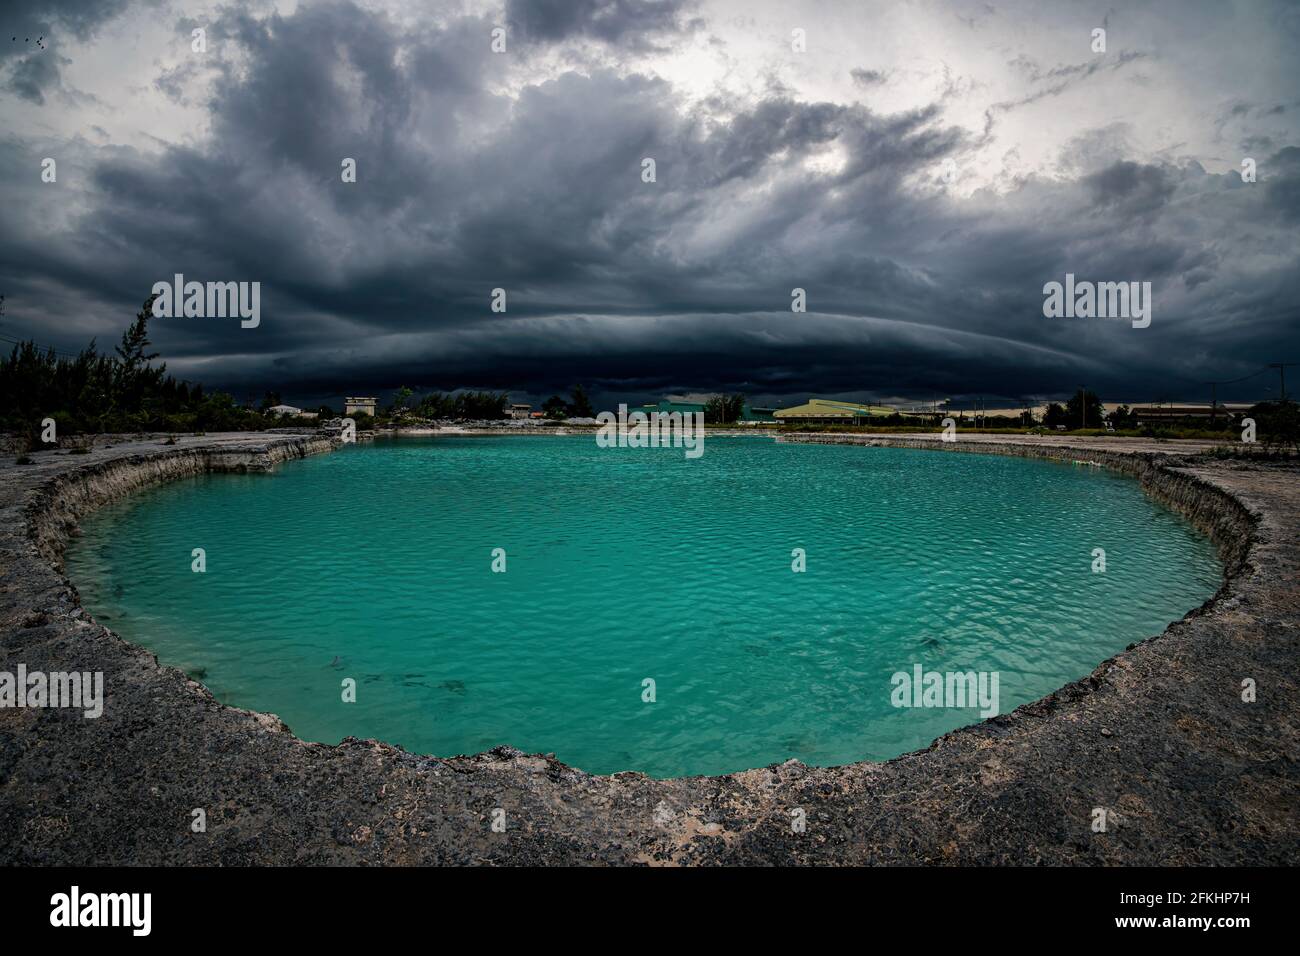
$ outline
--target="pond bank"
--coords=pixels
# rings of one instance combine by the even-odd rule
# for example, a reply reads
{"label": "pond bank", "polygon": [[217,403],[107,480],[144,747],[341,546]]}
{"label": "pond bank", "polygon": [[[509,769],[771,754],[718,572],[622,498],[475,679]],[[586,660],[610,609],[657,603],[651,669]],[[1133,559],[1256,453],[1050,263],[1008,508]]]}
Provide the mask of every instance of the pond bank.
{"label": "pond bank", "polygon": [[[328,451],[335,444],[312,436],[248,434],[118,441],[83,454],[39,452],[33,465],[0,467],[0,670],[103,671],[106,710],[94,721],[67,710],[0,710],[0,861],[7,864],[140,863],[220,864],[291,863],[1091,863],[1291,863],[1300,849],[1297,748],[1300,712],[1295,663],[1300,624],[1300,471],[1293,465],[1183,457],[1181,442],[1170,449],[1006,435],[964,439],[955,450],[1092,460],[1134,475],[1154,495],[1199,525],[1218,545],[1229,575],[1216,598],[1157,636],[1134,634],[1135,645],[1083,679],[1006,715],[947,734],[925,750],[887,761],[821,769],[790,763],[728,775],[655,781],[635,772],[594,777],[543,755],[527,755],[505,747],[471,757],[427,758],[375,741],[346,740],[336,746],[301,742],[275,717],[222,706],[201,686],[87,617],[61,568],[61,553],[81,517],[102,503],[159,482],[210,470],[263,471],[291,458]],[[800,434],[782,439],[940,448],[935,437]],[[1101,806],[1112,819],[1107,833],[1092,833],[1093,810]],[[206,810],[207,833],[191,833],[192,810]],[[1256,682],[1257,702],[1241,701],[1241,681]],[[491,831],[496,808],[506,810],[506,832]],[[796,810],[807,820],[803,833],[790,826]]]}

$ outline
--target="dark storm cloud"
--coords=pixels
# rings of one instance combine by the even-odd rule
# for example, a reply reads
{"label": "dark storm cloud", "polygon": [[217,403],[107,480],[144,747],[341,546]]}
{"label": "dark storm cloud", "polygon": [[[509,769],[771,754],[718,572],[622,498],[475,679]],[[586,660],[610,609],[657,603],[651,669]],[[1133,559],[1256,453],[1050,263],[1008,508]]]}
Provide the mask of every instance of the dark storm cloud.
{"label": "dark storm cloud", "polygon": [[1083,181],[1095,205],[1122,206],[1130,213],[1158,210],[1165,205],[1177,188],[1175,170],[1125,161],[1119,161],[1085,177]]}
{"label": "dark storm cloud", "polygon": [[1300,222],[1300,147],[1290,145],[1274,154],[1266,163],[1264,189],[1269,216],[1284,224],[1292,226]]}
{"label": "dark storm cloud", "polygon": [[[1133,161],[1106,131],[1069,145],[1077,165],[1061,178],[1026,175],[1009,191],[951,197],[940,178],[944,159],[965,157],[972,136],[943,122],[938,104],[883,114],[865,105],[807,101],[776,89],[755,100],[710,99],[688,109],[667,80],[595,66],[507,90],[509,61],[488,48],[493,16],[466,16],[415,28],[345,3],[311,3],[282,18],[227,9],[208,34],[239,49],[241,57],[208,60],[208,130],[193,144],[95,149],[79,139],[62,150],[60,188],[0,186],[10,225],[0,231],[0,272],[11,311],[37,339],[75,348],[94,333],[111,342],[154,282],[182,273],[189,279],[261,281],[263,318],[255,331],[215,319],[158,320],[153,338],[174,371],[208,384],[310,397],[406,385],[510,388],[543,395],[582,380],[607,395],[743,388],[756,396],[869,391],[884,395],[991,394],[1012,397],[1066,393],[1080,381],[1119,398],[1195,397],[1200,382],[1297,352],[1297,216],[1300,212],[1300,150],[1292,145],[1261,157],[1257,185],[1189,163]],[[1152,327],[1138,332],[1119,322],[1044,319],[1042,285],[1071,273],[1088,279],[1152,281],[1157,301]],[[512,5],[546,41],[654,34],[682,21],[675,4],[588,4],[556,20]],[[50,144],[0,138],[3,168],[37,169]],[[157,77],[170,98],[186,99],[194,67]],[[808,314],[789,312],[794,287],[807,290]],[[508,313],[488,309],[494,287],[507,289]],[[343,158],[357,160],[358,182],[340,182]],[[657,183],[641,181],[643,158],[656,160]]]}
{"label": "dark storm cloud", "polygon": [[5,84],[7,90],[17,96],[38,104],[44,104],[46,91],[58,88],[60,76],[59,63],[68,63],[49,50],[33,52],[29,55],[17,58],[10,68]]}
{"label": "dark storm cloud", "polygon": [[63,39],[86,40],[93,36],[102,25],[120,15],[130,5],[130,0],[7,0],[0,10],[0,83],[8,92],[38,104],[44,104],[47,94],[61,89],[61,68],[70,62],[57,53]]}
{"label": "dark storm cloud", "polygon": [[650,44],[656,37],[685,31],[691,27],[686,15],[692,5],[688,0],[506,0],[507,23],[529,39],[552,42],[575,38],[587,38],[639,48]]}
{"label": "dark storm cloud", "polygon": [[850,71],[850,75],[856,83],[862,86],[867,87],[879,84],[886,81],[887,75],[884,71],[872,69],[856,68]]}
{"label": "dark storm cloud", "polygon": [[12,35],[30,36],[34,39],[43,32],[47,39],[54,39],[56,28],[82,40],[88,39],[106,22],[118,16],[131,5],[131,0],[6,0],[0,19],[0,25]]}

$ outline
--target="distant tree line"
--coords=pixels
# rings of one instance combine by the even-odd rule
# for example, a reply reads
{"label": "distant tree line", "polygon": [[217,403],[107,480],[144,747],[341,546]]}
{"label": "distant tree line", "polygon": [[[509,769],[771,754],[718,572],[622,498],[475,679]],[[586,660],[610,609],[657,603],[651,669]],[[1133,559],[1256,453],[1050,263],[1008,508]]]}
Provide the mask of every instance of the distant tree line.
{"label": "distant tree line", "polygon": [[727,395],[717,393],[707,398],[705,402],[705,424],[730,424],[739,420],[742,414],[747,401],[747,396],[742,393],[735,393]]}
{"label": "distant tree line", "polygon": [[152,364],[158,355],[150,350],[148,328],[154,297],[149,298],[111,355],[98,352],[94,340],[75,357],[62,357],[52,349],[41,350],[31,340],[14,346],[8,357],[0,359],[0,430],[14,433],[34,447],[38,442],[43,418],[53,418],[58,435],[111,432],[256,430],[266,427],[266,420],[259,413],[239,407],[229,393],[204,391],[201,385],[190,385],[167,374],[165,364]]}
{"label": "distant tree line", "polygon": [[572,387],[571,392],[571,399],[567,401],[558,394],[551,395],[543,404],[542,408],[543,416],[549,419],[560,420],[571,418],[594,418],[596,413],[583,386],[579,384]]}
{"label": "distant tree line", "polygon": [[1085,428],[1103,428],[1106,421],[1104,405],[1099,397],[1091,391],[1082,390],[1072,395],[1063,407],[1058,403],[1049,404],[1044,413],[1042,425],[1055,430],[1059,425],[1071,430]]}
{"label": "distant tree line", "polygon": [[1211,420],[1199,415],[1140,422],[1137,413],[1124,403],[1107,416],[1101,399],[1094,393],[1085,390],[1072,396],[1064,405],[1052,402],[1045,410],[1041,424],[1050,429],[1062,427],[1068,430],[1103,428],[1108,424],[1118,431],[1140,430],[1148,434],[1155,434],[1160,429],[1195,429],[1201,431],[1235,431],[1244,417],[1254,419],[1260,436],[1270,439],[1295,444],[1297,410],[1295,401],[1269,401],[1257,403],[1244,413],[1222,410]]}
{"label": "distant tree line", "polygon": [[[258,430],[281,422],[268,409],[281,404],[279,392],[266,391],[259,411],[240,406],[230,394],[219,391],[207,392],[167,374],[165,364],[153,364],[159,355],[151,350],[148,328],[156,295],[145,302],[112,354],[99,353],[94,340],[74,357],[61,356],[52,349],[39,349],[32,340],[15,345],[7,357],[0,356],[0,431],[13,433],[28,447],[38,446],[42,420],[53,418],[58,435],[152,431],[179,432]],[[415,400],[414,390],[404,386],[396,391],[386,418],[491,420],[508,417],[509,392],[489,391],[431,392]],[[1103,428],[1108,420],[1099,396],[1083,389],[1063,404],[1048,404],[1041,423],[1049,429]],[[1259,403],[1246,414],[1257,421],[1260,434],[1268,442],[1295,447],[1300,439],[1300,413],[1294,400]],[[574,385],[569,400],[553,394],[541,406],[548,419],[591,418],[596,414],[583,385]],[[705,401],[705,422],[730,425],[741,417],[747,402],[744,393],[714,394]],[[1121,406],[1109,416],[1109,424],[1121,431],[1140,427],[1130,407]],[[1027,411],[1018,419],[985,419],[985,425],[1015,427],[1035,424]],[[874,425],[905,426],[917,420],[896,414],[873,420]],[[1236,427],[1240,417],[1225,413],[1213,425],[1224,430]],[[1183,425],[1206,429],[1207,421],[1163,422],[1160,427]],[[339,415],[327,405],[316,409],[322,421]],[[369,415],[355,414],[359,428],[373,427]]]}
{"label": "distant tree line", "polygon": [[[166,373],[166,366],[151,349],[149,326],[156,296],[149,297],[111,354],[100,353],[94,340],[73,358],[28,341],[15,345],[7,356],[0,355],[0,431],[15,434],[19,445],[38,448],[44,419],[53,419],[58,436],[151,431],[176,432],[260,430],[286,422],[269,410],[283,403],[279,391],[266,391],[258,409],[241,407],[232,395],[180,380]],[[492,391],[432,392],[413,402],[413,389],[399,388],[386,417],[397,419],[410,415],[431,419],[500,419],[508,415],[509,393]],[[572,415],[594,415],[584,390],[577,385],[572,403],[566,406]],[[342,414],[326,404],[313,409],[321,422]],[[376,423],[365,413],[354,414],[359,428],[370,428]]]}
{"label": "distant tree line", "polygon": [[[414,389],[403,386],[396,390],[386,413],[388,418],[395,421],[405,418],[436,420],[458,419],[471,420],[498,420],[509,416],[510,392],[482,391],[432,392],[418,398]],[[555,419],[594,417],[595,413],[583,385],[575,385],[572,389],[572,399],[567,401],[561,395],[551,395],[540,408],[545,417]]]}
{"label": "distant tree line", "polygon": [[509,392],[479,391],[465,391],[453,394],[436,391],[424,396],[412,407],[408,406],[412,395],[411,389],[401,388],[389,414],[395,411],[404,410],[417,417],[429,419],[467,419],[482,420],[501,419],[507,416],[505,408],[509,400]]}

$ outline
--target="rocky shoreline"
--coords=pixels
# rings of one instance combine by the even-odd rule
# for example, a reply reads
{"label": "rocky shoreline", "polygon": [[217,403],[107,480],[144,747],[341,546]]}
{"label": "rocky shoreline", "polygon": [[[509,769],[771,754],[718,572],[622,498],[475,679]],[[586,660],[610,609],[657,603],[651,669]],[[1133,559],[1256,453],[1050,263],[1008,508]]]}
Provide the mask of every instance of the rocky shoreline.
{"label": "rocky shoreline", "polygon": [[[1300,851],[1300,697],[1295,668],[1300,628],[1300,470],[1293,464],[1194,456],[1195,446],[990,436],[944,445],[932,437],[787,434],[782,440],[870,444],[1085,460],[1132,474],[1149,493],[1195,522],[1218,546],[1228,575],[1216,598],[1158,635],[1133,635],[1137,643],[1073,684],[1013,712],[948,734],[925,750],[884,762],[811,769],[795,762],[723,776],[653,780],[637,773],[592,776],[553,759],[501,747],[477,756],[441,758],[410,754],[386,743],[348,739],[335,746],[299,741],[277,717],[227,708],[196,682],[88,618],[62,571],[61,553],[81,517],[100,504],[152,484],[207,471],[266,471],[282,461],[330,450],[335,443],[309,435],[243,435],[114,441],[83,454],[44,452],[29,466],[0,466],[0,670],[102,670],[108,702],[98,721],[61,709],[0,709],[0,862],[7,864],[537,864],[541,863],[758,864],[1292,864]],[[1110,814],[1108,832],[1092,833],[1093,809]],[[1243,703],[1240,683],[1255,680],[1259,699]],[[206,833],[190,829],[195,808],[206,813]],[[505,810],[505,832],[491,829],[496,809]],[[790,823],[797,810],[807,823],[802,833]]]}

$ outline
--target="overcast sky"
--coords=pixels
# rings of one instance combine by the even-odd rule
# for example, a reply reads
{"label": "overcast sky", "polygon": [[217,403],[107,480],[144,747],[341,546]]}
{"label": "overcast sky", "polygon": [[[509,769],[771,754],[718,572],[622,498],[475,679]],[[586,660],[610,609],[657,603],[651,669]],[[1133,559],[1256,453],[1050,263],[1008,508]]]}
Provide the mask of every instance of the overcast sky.
{"label": "overcast sky", "polygon": [[[819,394],[898,400],[1061,397],[1084,382],[1108,400],[1209,399],[1208,381],[1245,377],[1269,362],[1300,360],[1300,3],[1176,1],[1147,3],[549,0],[498,3],[378,2],[193,3],[162,0],[6,0],[0,12],[0,334],[76,351],[93,337],[111,346],[157,280],[260,281],[262,321],[254,330],[224,318],[155,319],[153,341],[174,374],[244,395],[272,388],[298,403],[395,388],[496,388],[534,399],[583,381],[603,402],[735,389],[777,404]],[[1086,280],[1152,283],[1151,327],[1109,319],[1045,319],[1043,285],[1070,272]],[[1276,395],[1275,373],[1219,389],[1220,400]],[[791,312],[793,288],[806,289],[807,313]],[[506,289],[507,312],[490,311],[494,287]],[[341,161],[356,159],[357,182],[342,182]],[[657,182],[642,182],[644,158],[655,159]],[[57,181],[42,182],[44,158],[56,160]],[[1242,182],[1244,158],[1255,160],[1257,182]],[[491,50],[495,27],[505,28],[505,53]],[[206,52],[192,50],[194,29],[206,30]],[[1106,52],[1093,52],[1095,28],[1105,29]]]}

